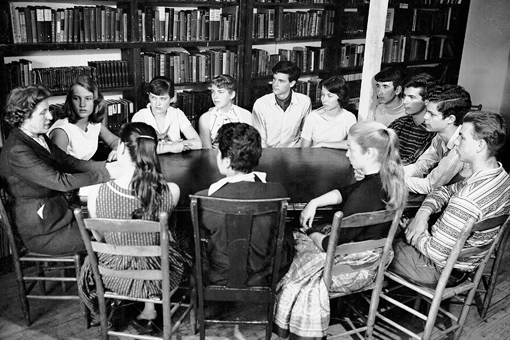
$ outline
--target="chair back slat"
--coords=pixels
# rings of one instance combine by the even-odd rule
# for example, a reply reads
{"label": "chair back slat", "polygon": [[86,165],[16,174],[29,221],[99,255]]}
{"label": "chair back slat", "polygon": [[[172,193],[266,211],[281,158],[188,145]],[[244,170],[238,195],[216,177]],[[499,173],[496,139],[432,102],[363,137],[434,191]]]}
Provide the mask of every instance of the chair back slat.
{"label": "chair back slat", "polygon": [[335,256],[342,256],[346,255],[365,251],[379,248],[384,246],[386,242],[386,238],[383,239],[354,242],[338,245],[335,250]]}
{"label": "chair back slat", "polygon": [[94,230],[104,232],[111,232],[134,233],[160,233],[160,226],[158,222],[143,220],[121,220],[101,218],[96,218],[92,219],[84,219],[85,227],[90,230]]}
{"label": "chair back slat", "polygon": [[382,210],[380,211],[371,212],[363,213],[359,213],[351,215],[342,219],[341,224],[341,228],[348,228],[363,227],[375,225],[384,223],[392,221],[395,215],[395,211]]}
{"label": "chair back slat", "polygon": [[248,261],[250,238],[251,240],[251,228],[253,220],[252,216],[248,215],[230,215],[225,216],[225,224],[227,231],[228,253],[229,259],[235,259],[234,261],[230,261],[230,266],[228,282],[228,287],[246,287],[246,283],[248,278],[248,273],[246,269]]}
{"label": "chair back slat", "polygon": [[99,242],[92,242],[92,247],[95,252],[105,253],[114,255],[135,256],[146,257],[150,257],[161,256],[162,252],[160,246],[126,246],[110,244]]}
{"label": "chair back slat", "polygon": [[115,270],[107,268],[102,266],[98,266],[100,274],[110,276],[127,279],[144,280],[162,280],[163,276],[161,270]]}

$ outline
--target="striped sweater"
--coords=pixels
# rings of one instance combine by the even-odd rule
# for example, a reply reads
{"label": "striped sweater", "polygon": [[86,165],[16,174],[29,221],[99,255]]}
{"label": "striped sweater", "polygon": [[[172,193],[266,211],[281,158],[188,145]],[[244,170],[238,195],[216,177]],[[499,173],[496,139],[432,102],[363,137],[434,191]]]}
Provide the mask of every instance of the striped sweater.
{"label": "striped sweater", "polygon": [[[420,210],[436,213],[446,206],[443,213],[432,227],[430,233],[427,231],[418,238],[416,246],[421,253],[428,257],[440,267],[444,267],[458,236],[466,221],[470,217],[475,217],[479,221],[498,216],[510,212],[510,177],[499,163],[499,168],[480,171],[462,181],[449,186],[440,187],[431,192],[427,197],[420,208]],[[500,227],[482,233],[478,232],[468,238],[464,247],[466,248],[483,245],[489,243],[496,237]],[[477,266],[485,254],[482,253],[468,258],[458,258],[455,268],[466,271],[473,271]]]}

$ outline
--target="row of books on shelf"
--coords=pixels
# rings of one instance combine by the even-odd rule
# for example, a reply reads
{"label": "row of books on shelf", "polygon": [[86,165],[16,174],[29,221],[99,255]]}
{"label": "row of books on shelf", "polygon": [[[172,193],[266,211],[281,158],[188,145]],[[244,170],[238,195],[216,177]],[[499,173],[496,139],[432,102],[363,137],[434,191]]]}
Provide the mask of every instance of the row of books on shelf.
{"label": "row of books on shelf", "polygon": [[340,49],[340,67],[351,67],[362,66],[364,62],[364,58],[365,44],[343,44]]}
{"label": "row of books on shelf", "polygon": [[313,4],[335,4],[337,0],[256,0],[256,2],[261,3],[294,3]]}
{"label": "row of books on shelf", "polygon": [[389,8],[387,12],[386,24],[385,31],[388,32],[398,31],[403,32],[440,32],[449,31],[452,14],[452,7],[446,8],[420,8],[408,9],[410,8],[401,9]]}
{"label": "row of books on shelf", "polygon": [[416,4],[428,5],[447,4],[462,4],[462,0],[414,0],[413,2]]}
{"label": "row of books on shelf", "polygon": [[273,38],[282,38],[286,39],[299,37],[322,36],[332,35],[334,31],[335,10],[315,10],[291,12],[279,10],[272,8],[253,8],[253,24],[252,35],[254,39]]}
{"label": "row of books on shelf", "polygon": [[268,51],[260,49],[252,49],[252,68],[251,73],[252,77],[257,76],[263,76],[272,75],[272,69],[278,62],[286,60],[294,62],[301,70],[301,71],[306,73],[313,72],[317,72],[325,68],[325,61],[327,50],[327,48],[314,46],[295,46],[292,50],[286,49],[279,49],[277,54],[270,54]]}
{"label": "row of books on shelf", "polygon": [[51,91],[59,92],[66,91],[72,83],[76,77],[83,75],[91,76],[92,72],[91,68],[86,66],[70,67],[32,68],[32,61],[25,59],[21,59],[18,61],[14,61],[5,64],[5,71],[7,88],[9,91],[16,87],[37,84],[43,84]]}
{"label": "row of books on shelf", "polygon": [[442,58],[453,58],[453,47],[449,39],[443,36],[410,36],[400,35],[393,37],[385,37],[383,43],[383,62],[387,63],[398,62],[428,60],[434,60]]}
{"label": "row of books on shelf", "polygon": [[217,75],[224,74],[229,74],[235,78],[237,75],[237,53],[224,49],[214,49],[198,51],[188,51],[184,49],[174,51],[142,52],[141,56],[142,72],[142,79],[147,83],[151,81],[155,76],[165,76],[173,80],[175,84],[194,82],[208,82]]}
{"label": "row of books on shelf", "polygon": [[91,76],[101,89],[123,87],[128,86],[128,69],[126,61],[113,60],[101,61],[90,61],[87,66],[58,67],[40,68],[33,68],[32,61],[25,59],[20,60],[5,64],[6,83],[9,91],[18,86],[26,86],[34,84],[44,84],[50,91],[57,92],[67,91],[69,87],[77,77],[84,75]]}
{"label": "row of books on shelf", "polygon": [[343,29],[341,30],[345,34],[361,34],[365,32],[367,27],[367,17],[366,13],[358,10],[358,8],[345,8],[343,13],[342,24]]}
{"label": "row of books on shelf", "polygon": [[[134,105],[132,101],[122,98],[117,99],[107,99],[106,101],[107,107],[106,114],[102,122],[109,130],[115,133],[119,131],[121,126],[125,123],[128,122],[134,113]],[[50,105],[50,111],[53,113],[53,117],[56,119],[63,116],[63,103],[56,103]]]}
{"label": "row of books on shelf", "polygon": [[128,65],[127,61],[121,60],[103,60],[99,61],[89,61],[87,66],[90,66],[92,70],[92,77],[96,82],[100,88],[117,88],[130,86],[128,76]]}
{"label": "row of books on shelf", "polygon": [[127,14],[120,8],[105,6],[86,7],[80,6],[76,6],[69,8],[61,8],[55,9],[43,6],[38,6],[16,7],[16,3],[10,3],[10,9],[14,43],[67,43],[72,42],[76,43],[93,42],[122,42],[127,41]]}
{"label": "row of books on shelf", "polygon": [[201,115],[215,105],[212,101],[210,91],[194,91],[189,91],[177,92],[177,101],[176,106],[182,110],[195,128],[198,129],[198,120]]}
{"label": "row of books on shelf", "polygon": [[161,41],[205,41],[228,40],[237,40],[239,29],[239,6],[221,8],[200,8],[191,10],[187,9],[178,10],[178,9],[163,7],[147,7],[143,10],[138,10],[138,21],[140,36],[140,40],[144,42]]}

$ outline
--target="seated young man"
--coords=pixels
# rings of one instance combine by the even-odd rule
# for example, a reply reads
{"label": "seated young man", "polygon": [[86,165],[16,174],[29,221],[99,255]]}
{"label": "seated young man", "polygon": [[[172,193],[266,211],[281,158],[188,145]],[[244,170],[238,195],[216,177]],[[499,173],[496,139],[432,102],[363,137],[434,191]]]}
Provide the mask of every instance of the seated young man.
{"label": "seated young man", "polygon": [[[395,255],[389,269],[408,279],[425,286],[435,287],[448,258],[455,244],[457,236],[470,216],[479,221],[510,213],[510,177],[496,159],[495,155],[505,142],[506,134],[504,118],[497,114],[486,112],[471,112],[465,116],[463,125],[455,142],[457,147],[455,151],[461,161],[468,164],[474,173],[470,177],[449,186],[443,186],[431,192],[422,204],[415,217],[405,229],[406,242],[401,239],[396,241],[394,248]],[[469,258],[458,259],[448,285],[456,285],[468,275],[464,273],[473,271],[481,260],[480,255]],[[497,236],[495,231],[482,233],[473,233],[466,242],[465,248],[473,245],[482,246]],[[427,222],[431,214],[440,212],[444,207],[444,211],[430,229]]]}
{"label": "seated young man", "polygon": [[[196,195],[235,199],[251,199],[282,198],[287,197],[287,192],[281,184],[277,183],[266,182],[266,174],[252,171],[258,165],[262,152],[260,135],[255,128],[245,123],[227,123],[219,128],[215,142],[218,144],[217,163],[219,172],[226,177],[213,184],[208,189],[200,191]],[[266,285],[270,283],[270,267],[273,257],[270,251],[276,241],[275,233],[276,229],[275,219],[269,216],[258,216],[254,222],[254,227],[257,232],[252,235],[249,262],[251,275],[248,279],[247,285]],[[229,262],[227,254],[228,249],[226,230],[223,223],[224,215],[220,213],[204,212],[200,223],[210,238],[207,246],[208,270],[208,277],[209,283],[227,285]],[[285,231],[282,263],[279,275],[283,276],[292,262],[294,240],[291,231],[289,227]]]}
{"label": "seated young man", "polygon": [[458,137],[464,115],[470,110],[471,106],[470,94],[462,87],[457,85],[435,85],[428,89],[426,109],[423,125],[427,131],[437,133],[430,146],[418,159],[415,163],[404,167],[406,184],[410,192],[421,194],[427,194],[437,188],[450,183],[454,179],[467,177],[471,174],[468,163],[461,162],[456,151],[455,141]]}
{"label": "seated young man", "polygon": [[262,147],[286,148],[287,147],[300,147],[300,140],[301,130],[306,117],[311,110],[311,99],[307,96],[293,91],[292,89],[301,74],[301,70],[294,63],[287,61],[281,61],[272,68],[273,76],[272,87],[273,93],[262,96],[255,101],[252,112],[253,113],[254,125],[260,133],[262,140]]}
{"label": "seated young man", "polygon": [[423,125],[426,112],[425,98],[427,94],[426,89],[433,85],[434,81],[433,77],[426,73],[421,73],[405,79],[402,85],[404,89],[403,101],[405,112],[405,116],[399,118],[394,121],[388,126],[396,132],[400,142],[399,149],[399,154],[404,165],[415,163],[417,160],[430,145],[436,133],[427,131]]}
{"label": "seated young man", "polygon": [[401,98],[402,88],[402,82],[406,76],[405,72],[400,68],[397,67],[393,68],[388,68],[381,71],[374,76],[377,98],[379,103],[376,107],[374,111],[369,112],[369,116],[366,119],[370,121],[374,120],[382,123],[387,126],[396,119],[405,115],[404,105]]}

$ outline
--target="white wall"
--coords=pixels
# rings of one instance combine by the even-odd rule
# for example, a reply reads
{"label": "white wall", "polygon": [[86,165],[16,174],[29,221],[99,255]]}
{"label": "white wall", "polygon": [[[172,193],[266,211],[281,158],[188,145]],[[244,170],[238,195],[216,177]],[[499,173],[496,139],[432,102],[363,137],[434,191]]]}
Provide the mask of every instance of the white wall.
{"label": "white wall", "polygon": [[471,0],[464,47],[459,77],[459,85],[463,85],[471,95],[473,104],[483,104],[483,110],[498,112],[505,116],[508,124],[510,120],[510,0]]}

